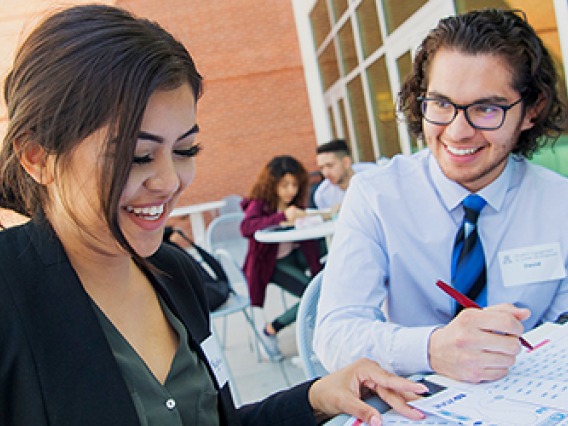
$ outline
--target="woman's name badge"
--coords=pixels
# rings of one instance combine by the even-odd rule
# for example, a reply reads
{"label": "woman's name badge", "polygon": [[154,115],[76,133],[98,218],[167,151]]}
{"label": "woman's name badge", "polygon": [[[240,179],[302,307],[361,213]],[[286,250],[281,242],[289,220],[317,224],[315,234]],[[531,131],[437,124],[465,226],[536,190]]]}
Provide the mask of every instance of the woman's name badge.
{"label": "woman's name badge", "polygon": [[559,280],[566,277],[566,271],[561,254],[560,243],[548,243],[550,244],[537,245],[499,252],[498,257],[504,286],[509,287],[553,280]]}
{"label": "woman's name badge", "polygon": [[219,343],[213,335],[211,335],[201,343],[201,347],[207,358],[216,378],[219,388],[223,388],[228,380],[228,372],[224,360]]}

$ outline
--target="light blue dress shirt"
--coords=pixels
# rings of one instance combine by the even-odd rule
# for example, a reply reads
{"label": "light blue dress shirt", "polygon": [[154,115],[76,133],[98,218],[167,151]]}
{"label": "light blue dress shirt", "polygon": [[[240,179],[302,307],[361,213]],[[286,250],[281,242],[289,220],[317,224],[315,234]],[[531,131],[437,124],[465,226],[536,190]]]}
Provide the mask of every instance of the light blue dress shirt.
{"label": "light blue dress shirt", "polygon": [[[450,262],[455,236],[463,217],[461,202],[468,193],[466,189],[445,177],[428,149],[411,156],[396,156],[388,166],[354,176],[342,205],[325,270],[318,310],[314,345],[317,355],[328,370],[334,371],[361,357],[367,357],[377,361],[386,369],[402,375],[431,371],[427,352],[429,336],[433,330],[452,319],[453,301],[434,284],[440,279],[450,283]],[[555,320],[559,314],[568,310],[568,280],[565,275],[568,264],[568,179],[518,158],[510,157],[502,174],[492,183],[477,193],[488,201],[478,220],[480,237],[487,258],[488,305],[507,302],[530,309],[533,315],[523,323],[527,330],[542,322]],[[533,251],[536,245],[559,244],[557,262],[563,278],[513,285],[504,282],[498,253],[514,249]]]}
{"label": "light blue dress shirt", "polygon": [[[335,207],[336,205],[341,204],[344,198],[346,191],[337,185],[332,184],[328,179],[326,179],[319,184],[314,193],[314,203],[318,209],[323,209]],[[378,167],[376,163],[362,162],[360,163],[354,163],[352,166],[354,173],[358,173],[369,169],[373,169]]]}

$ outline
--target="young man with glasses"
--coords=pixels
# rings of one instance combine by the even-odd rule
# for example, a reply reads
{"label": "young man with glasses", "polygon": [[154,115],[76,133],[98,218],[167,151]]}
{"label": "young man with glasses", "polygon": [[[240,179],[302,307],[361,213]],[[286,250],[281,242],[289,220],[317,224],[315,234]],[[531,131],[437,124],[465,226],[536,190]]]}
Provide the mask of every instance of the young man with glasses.
{"label": "young man with glasses", "polygon": [[[541,145],[556,138],[566,127],[567,111],[556,91],[558,79],[551,57],[532,28],[517,11],[482,10],[443,19],[419,46],[412,72],[403,85],[399,98],[399,110],[405,114],[410,130],[425,141],[428,148],[412,156],[397,156],[384,168],[353,176],[335,232],[324,276],[315,337],[316,352],[328,370],[334,370],[361,356],[374,359],[387,369],[404,375],[432,371],[460,380],[478,382],[504,377],[521,349],[518,336],[544,321],[553,321],[568,309],[568,279],[565,274],[568,261],[568,179],[526,161]],[[435,285],[438,279],[448,282],[487,309],[462,309]]]}

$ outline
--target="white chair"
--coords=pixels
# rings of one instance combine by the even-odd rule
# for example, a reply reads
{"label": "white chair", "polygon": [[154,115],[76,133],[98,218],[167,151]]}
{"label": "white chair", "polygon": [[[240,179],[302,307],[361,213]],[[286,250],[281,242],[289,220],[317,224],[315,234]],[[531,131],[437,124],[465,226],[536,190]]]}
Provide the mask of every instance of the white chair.
{"label": "white chair", "polygon": [[239,226],[245,214],[241,213],[231,213],[216,217],[209,225],[206,232],[206,245],[211,253],[219,260],[229,280],[233,293],[227,303],[211,314],[212,318],[223,317],[223,331],[222,346],[225,347],[227,326],[226,317],[235,312],[242,311],[253,332],[254,337],[258,340],[254,319],[254,313],[250,304],[246,279],[242,271],[242,267],[247,251],[247,240],[241,235]]}
{"label": "white chair", "polygon": [[[235,313],[242,312],[251,329],[254,342],[254,347],[258,357],[258,341],[262,342],[255,327],[254,314],[248,294],[248,287],[241,266],[247,251],[246,240],[240,234],[238,227],[235,223],[241,224],[243,213],[236,213],[216,217],[209,226],[206,232],[206,246],[221,264],[227,276],[232,290],[227,302],[210,313],[213,335],[222,349],[221,353],[224,359],[235,403],[240,406],[240,396],[224,351],[226,345],[227,325],[227,317]],[[220,338],[214,322],[215,318],[223,318],[222,338]]]}
{"label": "white chair", "polygon": [[[225,269],[231,282],[243,284],[243,288],[238,289],[248,294],[248,286],[245,278],[242,272],[242,268],[248,249],[248,240],[241,235],[240,226],[245,214],[242,210],[238,212],[223,214],[215,218],[209,225],[206,232],[205,243],[209,251],[214,254],[217,250],[222,249],[226,251],[225,255],[229,255],[233,260],[232,265]],[[285,290],[281,289],[281,296],[284,310],[288,309]],[[229,276],[232,273],[233,277]]]}
{"label": "white chair", "polygon": [[[296,323],[296,337],[298,350],[304,372],[308,380],[320,377],[329,374],[318,358],[313,349],[313,338],[318,304],[323,276],[323,270],[312,279],[301,298]],[[366,403],[371,405],[376,408],[379,412],[384,413],[390,409],[390,406],[376,396],[365,399]],[[382,319],[385,320],[383,315]]]}
{"label": "white chair", "polygon": [[[296,337],[298,350],[305,374],[308,380],[328,374],[328,372],[319,360],[313,349],[313,340],[317,311],[324,271],[320,271],[312,280],[308,285],[300,301],[296,323]],[[385,313],[381,313],[378,319],[386,321]]]}
{"label": "white chair", "polygon": [[[242,271],[242,267],[248,248],[248,242],[240,232],[240,224],[244,216],[244,212],[239,212],[217,216],[210,224],[206,233],[206,242],[212,254],[216,256],[223,267],[233,291],[227,303],[211,313],[211,319],[223,318],[223,337],[221,347],[225,348],[227,325],[227,316],[237,312],[242,312],[252,332],[254,349],[258,360],[260,361],[259,344],[265,345],[257,330],[254,318],[254,311],[250,303],[250,299],[248,295],[248,284]],[[280,368],[287,386],[289,386],[290,382],[284,370],[282,363],[280,363]],[[213,323],[212,325],[214,334],[218,335]],[[228,380],[233,380],[230,371]]]}
{"label": "white chair", "polygon": [[205,243],[209,251],[213,253],[216,250],[221,248],[229,252],[240,269],[244,262],[248,248],[248,241],[242,235],[240,231],[240,224],[244,217],[244,212],[240,211],[221,215],[213,219],[206,230]]}
{"label": "white chair", "polygon": [[315,324],[317,313],[317,307],[319,298],[323,272],[319,272],[308,285],[300,301],[296,322],[296,337],[298,350],[306,378],[311,379],[316,378],[328,374],[327,370],[323,366],[313,350],[313,339]]}
{"label": "white chair", "polygon": [[223,215],[231,213],[235,213],[242,212],[241,204],[242,198],[239,194],[231,194],[223,198],[223,201],[225,201],[225,205],[219,209],[219,215]]}

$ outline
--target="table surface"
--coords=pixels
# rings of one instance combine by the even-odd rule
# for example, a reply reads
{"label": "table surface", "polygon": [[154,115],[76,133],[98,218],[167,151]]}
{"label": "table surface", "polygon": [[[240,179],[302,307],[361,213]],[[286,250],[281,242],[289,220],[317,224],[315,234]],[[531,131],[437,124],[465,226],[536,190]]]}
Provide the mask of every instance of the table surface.
{"label": "table surface", "polygon": [[290,242],[316,239],[326,237],[334,233],[335,227],[335,221],[330,220],[322,223],[313,225],[298,229],[299,228],[293,228],[285,230],[279,230],[269,229],[256,231],[254,236],[257,241],[265,243],[271,243]]}
{"label": "table surface", "polygon": [[223,207],[227,204],[225,200],[217,200],[219,201],[214,201],[197,204],[193,205],[185,206],[178,207],[173,210],[170,217],[176,217],[194,214],[197,213],[201,213],[206,211],[218,209]]}

